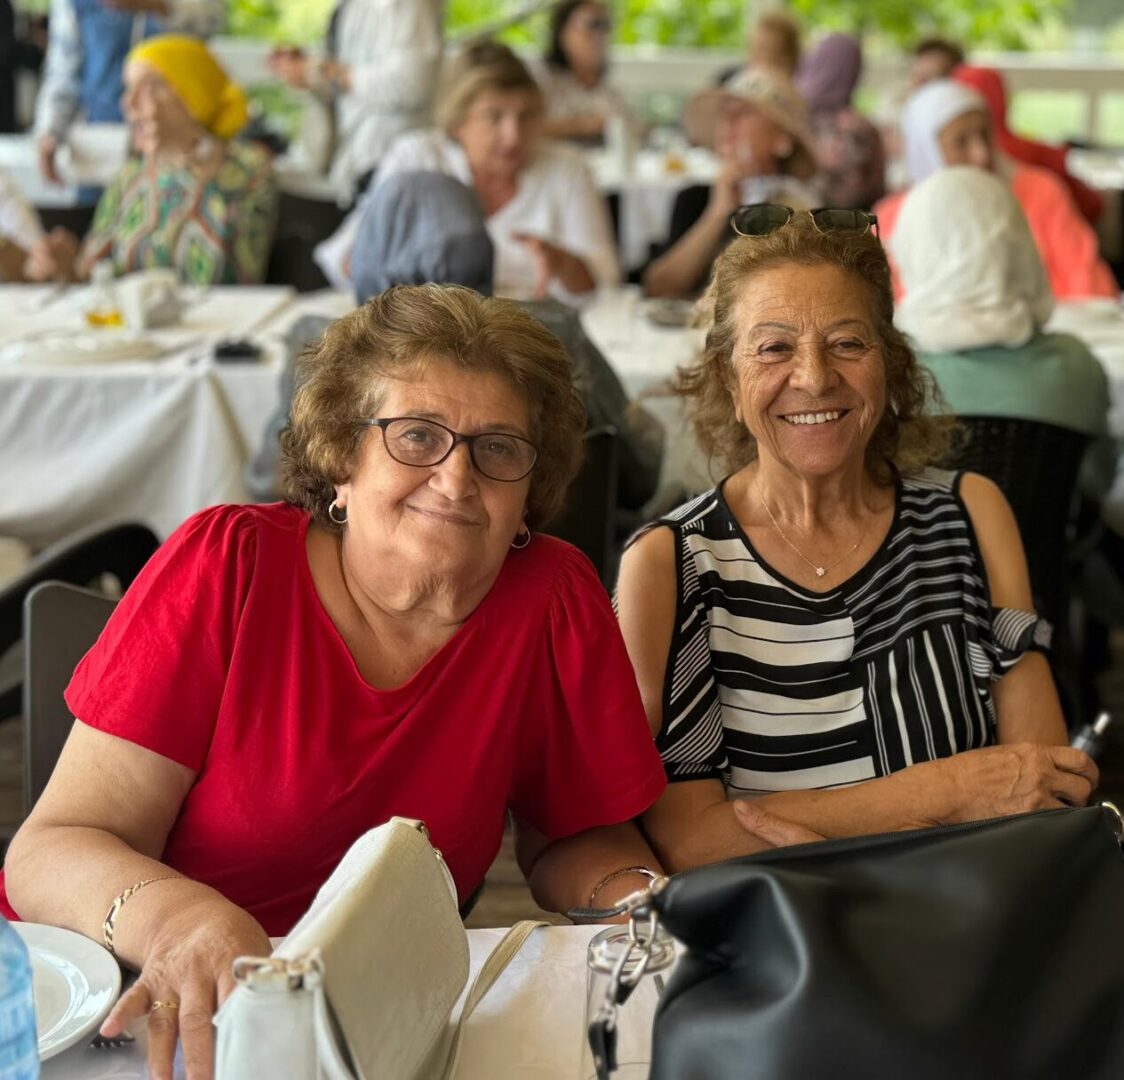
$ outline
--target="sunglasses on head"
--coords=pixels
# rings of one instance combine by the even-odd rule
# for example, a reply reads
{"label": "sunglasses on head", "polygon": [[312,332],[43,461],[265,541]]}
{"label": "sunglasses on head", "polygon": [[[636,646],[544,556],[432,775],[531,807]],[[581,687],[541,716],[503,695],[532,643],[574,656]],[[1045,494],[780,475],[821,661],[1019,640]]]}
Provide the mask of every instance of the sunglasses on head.
{"label": "sunglasses on head", "polygon": [[[731,214],[729,221],[731,227],[739,236],[756,237],[768,235],[787,225],[798,212],[792,208],[784,205],[761,203],[741,206]],[[856,232],[861,235],[873,230],[877,237],[877,217],[873,214],[860,210],[837,208],[821,208],[808,211],[815,228],[822,233],[839,232]]]}

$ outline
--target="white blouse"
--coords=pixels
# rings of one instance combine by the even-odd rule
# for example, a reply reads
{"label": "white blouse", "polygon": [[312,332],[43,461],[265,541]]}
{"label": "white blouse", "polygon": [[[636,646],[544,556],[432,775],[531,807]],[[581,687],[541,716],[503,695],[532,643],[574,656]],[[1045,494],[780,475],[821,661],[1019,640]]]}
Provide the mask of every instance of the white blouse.
{"label": "white blouse", "polygon": [[594,87],[585,86],[567,70],[557,68],[542,60],[532,65],[533,74],[543,93],[547,118],[554,120],[567,120],[593,115],[601,117],[621,116],[632,126],[639,127],[639,122],[623,96],[605,78]]}
{"label": "white blouse", "polygon": [[[526,299],[533,294],[537,276],[535,262],[527,247],[514,237],[527,233],[545,240],[583,259],[598,287],[617,284],[621,277],[608,209],[581,154],[573,149],[544,139],[531,163],[519,174],[516,195],[485,221],[495,248],[495,295]],[[472,188],[472,175],[465,153],[456,141],[439,130],[410,132],[397,139],[380,165],[375,184],[399,172],[432,171],[450,175]],[[351,288],[346,266],[368,195],[358,204],[334,235],[316,248],[316,261],[335,288]],[[578,299],[555,280],[550,291],[554,297],[570,302]]]}

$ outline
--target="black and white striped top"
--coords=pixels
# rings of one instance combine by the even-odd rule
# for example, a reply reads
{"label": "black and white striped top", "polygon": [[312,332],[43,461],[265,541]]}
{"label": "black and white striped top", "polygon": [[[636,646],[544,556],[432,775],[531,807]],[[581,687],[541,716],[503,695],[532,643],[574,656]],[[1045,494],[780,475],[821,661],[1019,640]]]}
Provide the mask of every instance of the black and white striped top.
{"label": "black and white striped top", "polygon": [[959,496],[959,474],[927,470],[898,480],[894,521],[880,549],[858,573],[834,590],[818,595],[792,582],[766,565],[734,518],[719,487],[661,519],[677,537],[678,605],[663,694],[664,712],[658,743],[670,780],[721,778],[729,788],[752,793],[840,786],[879,777],[912,764],[995,742],[995,711],[990,687],[1034,645],[1047,646],[1050,627],[1031,613],[991,608],[985,570],[967,512]]}

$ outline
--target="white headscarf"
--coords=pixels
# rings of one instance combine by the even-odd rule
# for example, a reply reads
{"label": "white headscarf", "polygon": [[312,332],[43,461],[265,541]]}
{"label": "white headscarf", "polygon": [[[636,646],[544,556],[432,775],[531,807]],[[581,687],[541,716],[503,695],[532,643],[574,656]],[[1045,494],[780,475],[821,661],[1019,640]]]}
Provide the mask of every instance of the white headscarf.
{"label": "white headscarf", "polygon": [[939,134],[947,124],[968,112],[980,111],[989,116],[985,99],[973,89],[951,79],[938,79],[925,84],[908,99],[902,111],[900,124],[904,146],[905,165],[911,183],[918,183],[944,167],[945,163],[939,143]]}
{"label": "white headscarf", "polygon": [[897,309],[895,323],[923,351],[955,351],[988,346],[1018,347],[1026,343],[1051,315],[1054,303],[1045,270],[1022,209],[1007,185],[993,174],[970,165],[944,168],[908,192],[889,243],[906,296]]}

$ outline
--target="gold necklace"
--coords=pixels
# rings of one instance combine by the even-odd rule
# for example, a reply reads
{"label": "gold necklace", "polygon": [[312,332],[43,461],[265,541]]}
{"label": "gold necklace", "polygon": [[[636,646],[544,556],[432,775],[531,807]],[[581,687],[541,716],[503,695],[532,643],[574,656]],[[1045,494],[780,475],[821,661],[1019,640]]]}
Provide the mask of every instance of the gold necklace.
{"label": "gold necklace", "polygon": [[759,496],[770,520],[780,536],[797,555],[815,571],[817,577],[822,577],[852,556],[858,549],[865,538],[867,529],[864,527],[863,531],[858,540],[845,554],[835,561],[825,566],[819,565],[805,555],[800,550],[787,535],[777,521],[760,487],[759,480],[755,479],[755,485]]}

